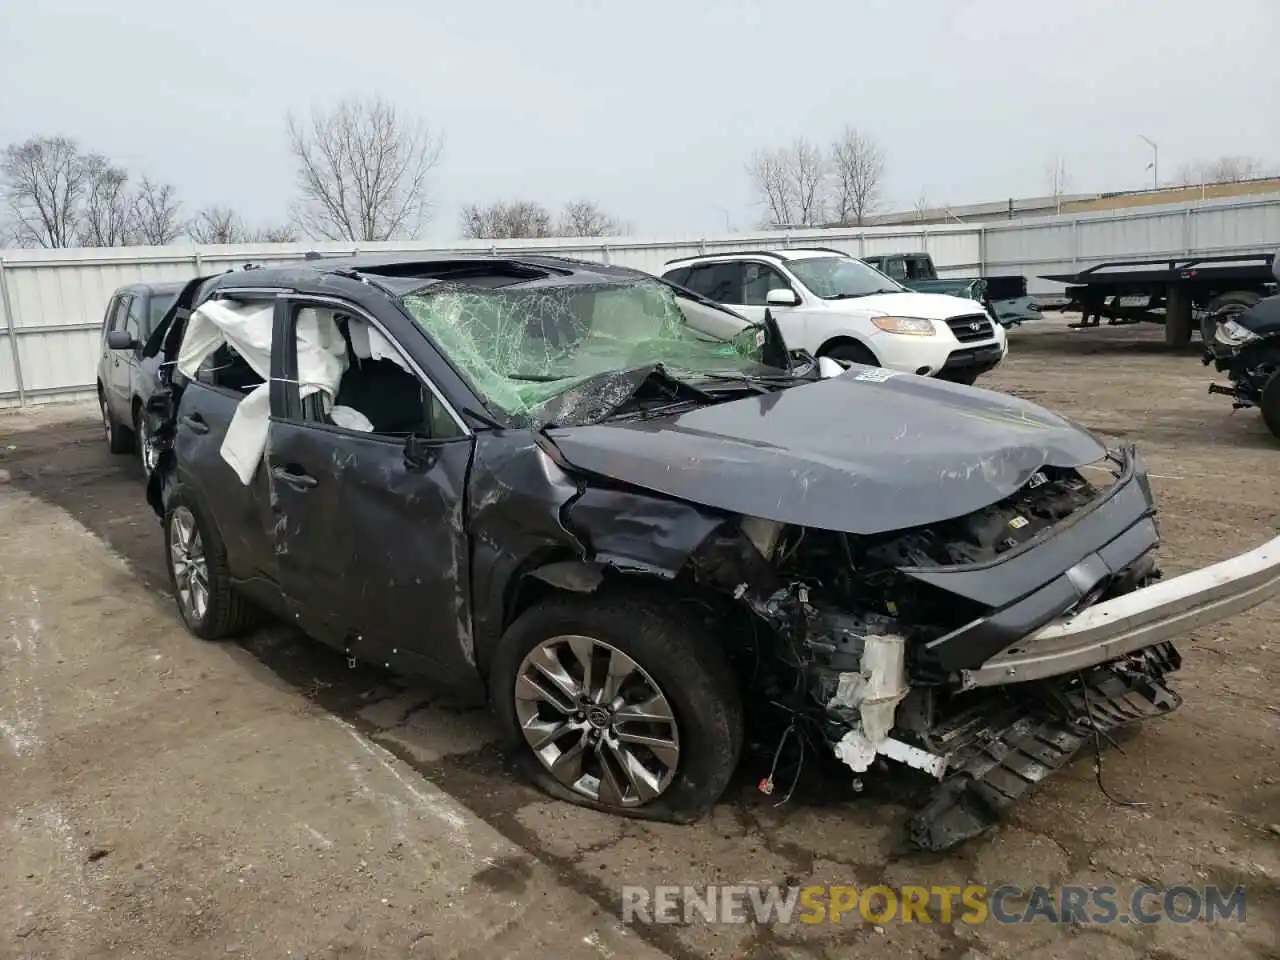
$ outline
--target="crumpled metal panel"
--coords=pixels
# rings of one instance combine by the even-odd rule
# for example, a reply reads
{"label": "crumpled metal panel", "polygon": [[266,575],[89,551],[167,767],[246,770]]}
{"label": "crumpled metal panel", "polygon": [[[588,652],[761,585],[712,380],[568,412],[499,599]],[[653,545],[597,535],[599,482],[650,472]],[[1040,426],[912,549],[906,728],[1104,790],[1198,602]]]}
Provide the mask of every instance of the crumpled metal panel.
{"label": "crumpled metal panel", "polygon": [[1016,492],[1042,466],[1079,467],[1104,457],[1105,446],[1083,428],[1018,398],[874,368],[855,367],[841,377],[695,410],[675,417],[549,429],[549,434],[571,464],[592,472],[720,510],[798,525],[865,535],[913,527],[967,514]]}

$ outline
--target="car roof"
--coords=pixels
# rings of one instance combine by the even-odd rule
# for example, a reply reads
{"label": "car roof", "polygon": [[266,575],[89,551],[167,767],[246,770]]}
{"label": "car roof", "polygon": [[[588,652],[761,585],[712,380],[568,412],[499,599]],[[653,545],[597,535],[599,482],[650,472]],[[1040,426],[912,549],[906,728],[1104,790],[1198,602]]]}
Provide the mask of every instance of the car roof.
{"label": "car roof", "polygon": [[247,269],[230,271],[213,278],[209,289],[227,286],[313,288],[336,275],[356,279],[364,278],[393,296],[424,288],[432,283],[469,278],[479,281],[497,279],[509,281],[500,285],[539,286],[594,283],[632,283],[650,276],[631,268],[546,254],[501,255],[443,252],[436,254],[369,255],[350,257],[310,257],[302,261],[266,266],[246,264]]}
{"label": "car roof", "polygon": [[790,248],[757,249],[714,253],[674,259],[664,264],[664,273],[679,267],[700,263],[755,258],[774,259],[782,262],[836,256],[853,258],[851,254],[834,248],[818,247],[794,247]]}
{"label": "car roof", "polygon": [[123,285],[114,290],[113,296],[125,293],[148,293],[152,295],[175,295],[183,289],[187,281],[169,281],[165,282],[140,282]]}

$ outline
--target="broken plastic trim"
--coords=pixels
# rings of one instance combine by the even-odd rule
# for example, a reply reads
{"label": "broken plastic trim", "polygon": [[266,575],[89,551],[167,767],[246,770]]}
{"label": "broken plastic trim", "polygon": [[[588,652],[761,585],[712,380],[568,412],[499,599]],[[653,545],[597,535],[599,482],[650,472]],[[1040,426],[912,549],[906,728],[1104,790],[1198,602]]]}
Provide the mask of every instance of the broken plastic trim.
{"label": "broken plastic trim", "polygon": [[1280,594],[1280,536],[1250,551],[1198,570],[1150,585],[1088,608],[1071,618],[1050,624],[1008,650],[989,659],[982,666],[961,672],[963,688],[1009,684],[1072,672],[1184,635],[1200,626],[1244,612]]}

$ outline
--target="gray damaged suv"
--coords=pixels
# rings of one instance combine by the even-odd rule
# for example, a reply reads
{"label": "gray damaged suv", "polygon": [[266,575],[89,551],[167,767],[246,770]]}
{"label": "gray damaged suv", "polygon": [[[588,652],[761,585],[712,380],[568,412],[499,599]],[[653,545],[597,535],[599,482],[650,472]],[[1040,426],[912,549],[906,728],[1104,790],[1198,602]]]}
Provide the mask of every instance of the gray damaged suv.
{"label": "gray damaged suv", "polygon": [[785,757],[809,746],[860,775],[887,762],[935,781],[930,801],[910,819],[909,834],[923,848],[942,849],[980,832],[1029,788],[1120,725],[1168,713],[1181,703],[1169,680],[1181,663],[1173,642],[1194,628],[1259,604],[1280,590],[1280,538],[1205,569],[1161,580],[1153,492],[1134,448],[1110,449],[1074,423],[1010,395],[788,351],[769,313],[756,324],[694,293],[632,269],[536,256],[336,260],[239,271],[192,281],[144,352],[159,361],[162,386],[152,401],[159,453],[147,498],[163,521],[165,552],[180,614],[193,634],[211,640],[244,630],[260,610],[284,617],[349,657],[487,695],[521,768],[550,795],[600,810],[683,822],[704,814],[728,785],[747,735]]}

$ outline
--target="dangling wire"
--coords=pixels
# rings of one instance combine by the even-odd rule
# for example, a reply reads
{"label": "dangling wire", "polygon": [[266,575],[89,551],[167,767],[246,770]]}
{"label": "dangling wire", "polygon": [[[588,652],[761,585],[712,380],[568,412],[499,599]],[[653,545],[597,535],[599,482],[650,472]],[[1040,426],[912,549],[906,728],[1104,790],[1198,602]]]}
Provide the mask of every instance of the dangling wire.
{"label": "dangling wire", "polygon": [[1106,736],[1107,741],[1119,751],[1121,755],[1125,755],[1123,748],[1112,737],[1101,730],[1094,714],[1087,684],[1083,674],[1077,674],[1082,690],[1086,715],[1091,729],[1095,755],[1094,770],[1097,786],[1106,799],[1116,805],[1126,807],[1144,807],[1149,805],[1149,801],[1122,800],[1116,797],[1107,790],[1102,777],[1102,737]]}

